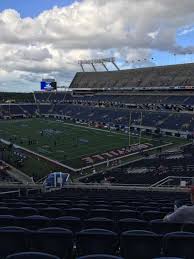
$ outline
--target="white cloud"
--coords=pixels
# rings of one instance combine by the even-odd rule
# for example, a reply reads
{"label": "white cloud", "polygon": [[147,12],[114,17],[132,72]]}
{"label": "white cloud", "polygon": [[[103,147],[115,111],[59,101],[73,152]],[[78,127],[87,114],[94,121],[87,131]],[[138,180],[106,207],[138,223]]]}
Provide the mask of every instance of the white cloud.
{"label": "white cloud", "polygon": [[193,28],[194,10],[194,0],[88,0],[84,0],[63,8],[55,7],[53,9],[45,11],[35,18],[21,18],[19,13],[14,10],[5,10],[0,13],[0,61],[1,65],[0,76],[0,90],[5,89],[5,82],[6,80],[16,88],[17,83],[22,86],[29,85],[28,90],[33,84],[28,82],[34,82],[38,88],[38,80],[45,75],[54,75],[59,79],[61,84],[66,84],[78,69],[77,59],[86,59],[114,55],[120,60],[131,60],[145,59],[146,63],[150,64],[152,50],[166,51],[177,54],[194,52],[194,46],[183,47],[176,42],[177,32],[182,30],[181,34],[183,35],[189,32]]}
{"label": "white cloud", "polygon": [[182,36],[190,33],[194,31],[194,27],[186,27],[182,30],[181,31],[179,34],[179,36]]}

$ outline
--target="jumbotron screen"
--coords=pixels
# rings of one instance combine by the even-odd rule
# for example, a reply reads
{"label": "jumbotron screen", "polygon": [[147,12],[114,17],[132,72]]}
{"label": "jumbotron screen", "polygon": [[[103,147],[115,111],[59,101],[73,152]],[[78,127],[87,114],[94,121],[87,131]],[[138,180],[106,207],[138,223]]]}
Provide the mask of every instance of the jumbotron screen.
{"label": "jumbotron screen", "polygon": [[57,89],[57,81],[56,83],[55,79],[42,79],[41,84],[40,82],[41,88],[41,90],[44,91],[52,91]]}

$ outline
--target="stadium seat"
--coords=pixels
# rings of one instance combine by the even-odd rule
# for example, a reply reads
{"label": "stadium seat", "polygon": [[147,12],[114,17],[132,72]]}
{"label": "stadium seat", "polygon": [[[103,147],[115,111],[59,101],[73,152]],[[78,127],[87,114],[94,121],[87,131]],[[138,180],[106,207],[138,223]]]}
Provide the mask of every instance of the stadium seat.
{"label": "stadium seat", "polygon": [[39,213],[42,217],[43,216],[51,218],[56,218],[62,216],[63,216],[63,215],[62,211],[58,208],[52,207],[49,207],[45,208],[39,209]]}
{"label": "stadium seat", "polygon": [[32,207],[36,209],[39,209],[46,208],[49,206],[45,203],[34,203]]}
{"label": "stadium seat", "polygon": [[105,204],[99,204],[95,205],[91,208],[95,210],[96,209],[103,209],[108,210],[112,209],[112,206]]}
{"label": "stadium seat", "polygon": [[61,228],[45,228],[37,231],[33,233],[31,240],[32,244],[32,248],[34,252],[35,251],[47,253],[55,255],[61,258],[64,258],[71,259],[73,246],[73,233],[69,230]]}
{"label": "stadium seat", "polygon": [[182,257],[188,259],[193,259],[193,255],[194,239],[194,234],[189,232],[175,232],[167,234],[164,237],[164,255],[167,256]]}
{"label": "stadium seat", "polygon": [[66,203],[55,203],[54,207],[55,206],[57,208],[62,210],[70,208],[70,205]]}
{"label": "stadium seat", "polygon": [[81,203],[76,203],[78,204],[74,204],[75,209],[76,208],[80,208],[82,209],[89,210],[90,209],[90,205],[89,204]]}
{"label": "stadium seat", "polygon": [[16,217],[12,215],[0,215],[0,227],[14,226],[18,226],[17,225]]}
{"label": "stadium seat", "polygon": [[99,217],[103,218],[107,218],[111,219],[113,217],[113,213],[112,210],[104,209],[92,209],[89,214],[90,216],[90,218],[95,218]]}
{"label": "stadium seat", "polygon": [[80,219],[80,218],[68,216],[65,216],[61,217],[54,219],[51,220],[51,226],[54,227],[59,227],[71,230],[74,234],[82,230],[82,223]]}
{"label": "stadium seat", "polygon": [[112,254],[114,255],[118,247],[118,238],[117,234],[111,231],[102,229],[86,229],[88,230],[83,230],[77,234],[77,241],[76,239],[77,250],[78,256],[94,254]]}
{"label": "stadium seat", "polygon": [[114,208],[114,209],[119,211],[124,210],[136,211],[135,210],[137,209],[135,207],[127,205],[120,205]]}
{"label": "stadium seat", "polygon": [[152,259],[183,259],[185,258],[175,257],[159,257],[155,258]]}
{"label": "stadium seat", "polygon": [[89,255],[85,256],[77,257],[77,259],[123,259],[121,257],[109,255],[101,254],[95,254],[93,255]]}
{"label": "stadium seat", "polygon": [[154,220],[150,221],[150,225],[151,231],[152,231],[158,234],[164,234],[172,232],[180,231],[182,226],[182,224],[178,223],[173,223],[163,222],[163,220],[159,219]]}
{"label": "stadium seat", "polygon": [[161,254],[161,237],[154,233],[149,231],[136,230],[132,231],[127,231],[122,233],[121,236],[120,244],[121,252],[121,256],[126,259],[148,259],[162,255]]}
{"label": "stadium seat", "polygon": [[114,201],[110,204],[114,207],[117,207],[122,205],[126,205],[127,204],[123,201]]}
{"label": "stadium seat", "polygon": [[132,230],[147,230],[148,228],[148,222],[145,222],[147,221],[131,218],[125,218],[127,219],[123,219],[119,220],[118,224],[119,230],[119,232],[122,232]]}
{"label": "stadium seat", "polygon": [[142,206],[138,206],[138,211],[142,213],[146,211],[151,211],[156,210],[154,208],[150,206],[144,206],[146,205]]}
{"label": "stadium seat", "polygon": [[10,215],[10,209],[7,207],[0,207],[0,215]]}
{"label": "stadium seat", "polygon": [[60,259],[59,257],[45,253],[35,252],[24,252],[22,253],[18,253],[12,254],[6,257],[6,259]]}
{"label": "stadium seat", "polygon": [[37,215],[33,215],[33,216],[24,217],[20,218],[17,219],[18,225],[28,229],[35,230],[45,227],[48,227],[50,222],[49,218],[44,216]]}
{"label": "stadium seat", "polygon": [[28,207],[23,207],[19,208],[16,208],[10,209],[10,214],[16,216],[21,217],[25,217],[34,215],[38,215],[38,210],[34,208]]}
{"label": "stadium seat", "polygon": [[120,210],[119,212],[118,210],[117,217],[118,219],[133,218],[140,218],[140,216],[139,212],[130,210]]}
{"label": "stadium seat", "polygon": [[182,229],[181,230],[185,232],[190,232],[194,233],[194,223],[185,223],[182,225]]}
{"label": "stadium seat", "polygon": [[84,228],[86,229],[90,229],[95,228],[104,229],[112,231],[116,230],[113,228],[115,227],[114,224],[113,220],[105,218],[95,217],[97,218],[90,218],[84,221]]}
{"label": "stadium seat", "polygon": [[66,215],[69,216],[76,217],[82,219],[82,220],[87,217],[88,212],[87,211],[87,210],[80,208],[70,208],[72,209],[67,209],[66,211]]}
{"label": "stadium seat", "polygon": [[145,211],[142,213],[142,217],[146,220],[149,221],[157,219],[163,219],[165,217],[166,213],[157,211]]}
{"label": "stadium seat", "polygon": [[8,204],[9,208],[15,208],[28,207],[29,206],[28,203],[24,202],[13,202]]}
{"label": "stadium seat", "polygon": [[1,228],[0,229],[0,258],[4,258],[9,255],[13,253],[28,251],[29,248],[27,240],[31,232],[26,229],[18,227],[3,227]]}

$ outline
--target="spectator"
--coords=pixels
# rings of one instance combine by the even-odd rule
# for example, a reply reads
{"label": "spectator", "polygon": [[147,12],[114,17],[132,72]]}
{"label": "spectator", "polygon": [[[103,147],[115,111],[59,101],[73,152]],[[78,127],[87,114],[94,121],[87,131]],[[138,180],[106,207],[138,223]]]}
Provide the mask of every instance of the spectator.
{"label": "spectator", "polygon": [[166,216],[165,215],[164,222],[170,222],[181,223],[190,222],[194,223],[194,185],[191,189],[191,200],[192,206],[187,206],[185,205],[178,207],[180,204],[177,207],[175,203],[175,211],[172,213]]}

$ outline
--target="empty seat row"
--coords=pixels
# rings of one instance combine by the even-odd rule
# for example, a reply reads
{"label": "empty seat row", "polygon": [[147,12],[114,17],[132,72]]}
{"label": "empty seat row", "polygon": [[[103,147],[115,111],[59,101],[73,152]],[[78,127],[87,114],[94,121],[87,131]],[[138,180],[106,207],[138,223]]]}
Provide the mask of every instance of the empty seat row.
{"label": "empty seat row", "polygon": [[194,233],[194,223],[169,223],[159,219],[157,220],[148,221],[131,218],[127,218],[119,220],[118,222],[114,222],[113,220],[105,218],[90,218],[83,221],[80,218],[68,216],[65,216],[57,218],[50,218],[42,216],[37,215],[25,217],[17,217],[10,215],[4,215],[0,217],[0,227],[13,226],[23,227],[28,229],[35,230],[45,227],[58,227],[67,229],[71,230],[75,234],[84,229],[97,228],[109,230],[119,233],[130,230],[149,230],[161,235],[171,232],[181,231],[182,230]]}
{"label": "empty seat row", "polygon": [[163,237],[152,232],[137,230],[123,232],[120,237],[114,232],[101,229],[90,229],[79,232],[76,236],[76,240],[74,241],[72,232],[66,229],[60,228],[47,228],[36,231],[30,231],[24,228],[10,227],[5,228],[0,228],[0,258],[4,258],[12,253],[27,252],[31,251],[47,253],[58,256],[60,258],[72,259],[75,255],[80,256],[95,254],[100,254],[119,255],[126,259],[143,259],[159,257],[163,255],[166,256],[179,256],[188,259],[193,259],[194,235],[193,233],[183,232],[175,232],[167,234]]}
{"label": "empty seat row", "polygon": [[[35,252],[23,252],[21,253],[17,253],[7,256],[6,259],[61,259],[58,257],[47,253]],[[122,259],[121,257],[117,256],[108,255],[102,254],[95,254],[93,255],[89,255],[85,256],[77,257],[77,259]],[[180,258],[173,258],[176,259],[182,259]],[[164,257],[163,259],[165,259]]]}
{"label": "empty seat row", "polygon": [[0,207],[0,215],[7,215],[24,216],[39,215],[54,218],[62,216],[73,216],[78,217],[82,219],[94,217],[101,217],[113,219],[132,218],[137,218],[146,220],[150,220],[162,218],[168,213],[166,212],[157,211],[155,210],[145,211],[141,213],[138,211],[126,209],[119,210],[115,211],[106,209],[94,209],[89,211],[85,209],[81,208],[60,209],[53,207],[44,208],[40,209],[36,209],[31,207],[24,207],[11,209],[7,207]]}

